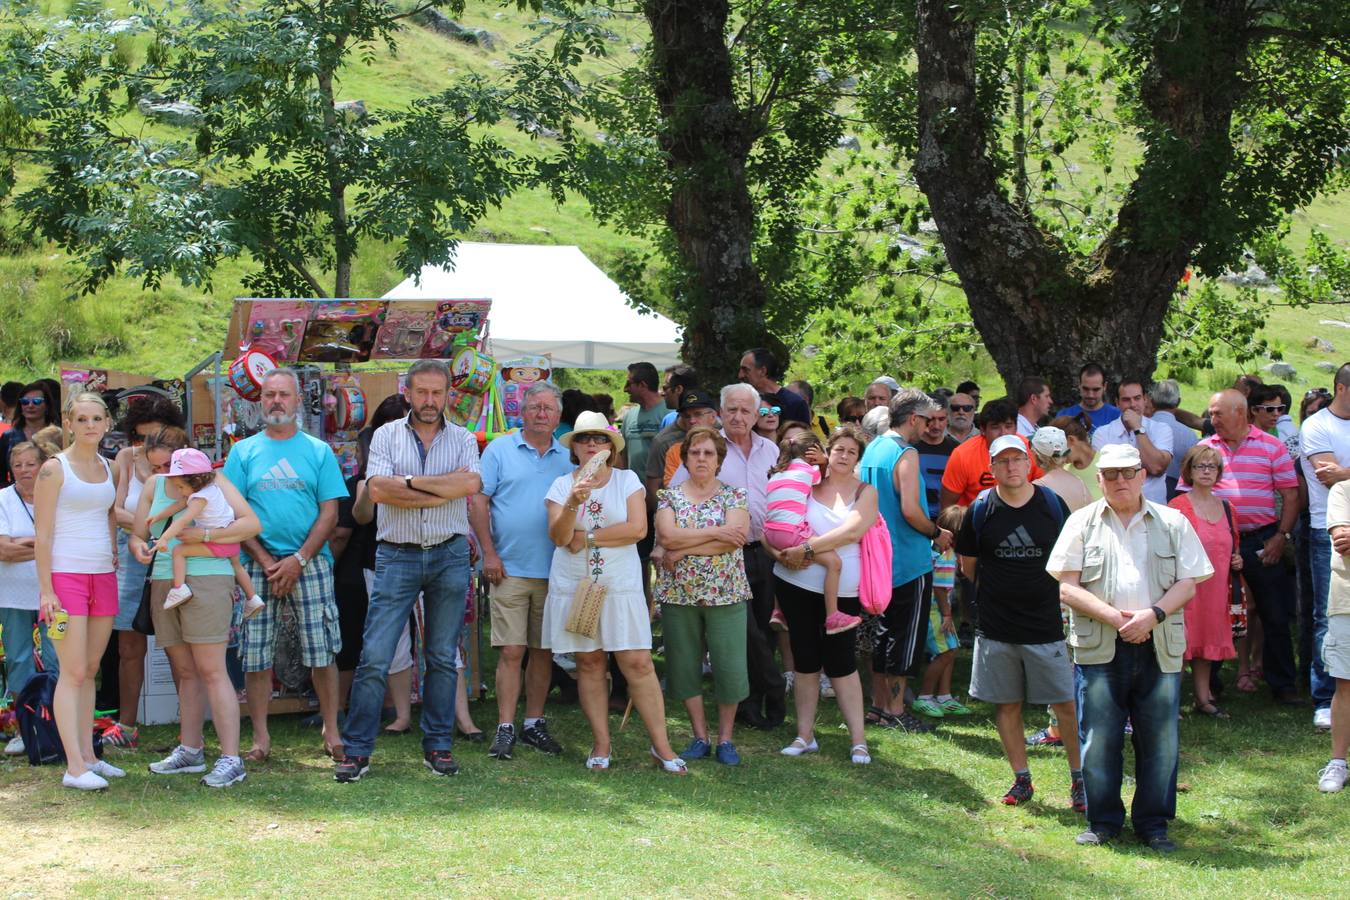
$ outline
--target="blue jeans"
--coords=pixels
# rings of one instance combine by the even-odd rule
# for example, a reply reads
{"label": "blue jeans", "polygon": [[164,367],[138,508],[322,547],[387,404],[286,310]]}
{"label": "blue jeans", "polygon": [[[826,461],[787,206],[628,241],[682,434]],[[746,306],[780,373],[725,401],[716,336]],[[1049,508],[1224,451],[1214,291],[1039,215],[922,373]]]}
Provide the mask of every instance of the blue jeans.
{"label": "blue jeans", "polygon": [[426,675],[423,684],[421,721],[424,751],[452,749],[457,673],[455,666],[470,575],[468,545],[463,535],[429,549],[398,547],[382,542],[377,547],[374,588],[370,596],[363,634],[363,648],[353,681],[342,738],[348,756],[370,757],[380,725],[388,673],[400,637],[420,592],[424,596],[425,613],[424,658]]}
{"label": "blue jeans", "polygon": [[1335,679],[1327,674],[1322,655],[1322,643],[1328,629],[1328,604],[1331,573],[1331,562],[1332,546],[1330,536],[1325,529],[1310,529],[1309,556],[1310,554],[1313,604],[1312,609],[1312,663],[1310,673],[1310,691],[1316,709],[1329,708],[1335,689]]}
{"label": "blue jeans", "polygon": [[1141,839],[1167,834],[1168,822],[1175,817],[1179,743],[1178,724],[1181,673],[1164,674],[1159,670],[1152,641],[1134,645],[1117,638],[1115,657],[1110,663],[1076,666],[1075,681],[1088,820],[1092,830],[1105,834],[1118,834],[1123,828],[1125,814],[1122,796],[1124,729],[1127,715],[1133,724],[1136,788],[1131,811],[1132,828]]}
{"label": "blue jeans", "polygon": [[[32,636],[34,624],[37,620],[37,612],[33,610],[0,608],[0,633],[3,637],[5,678],[8,691],[16,697],[37,671]],[[41,660],[45,670],[55,674],[59,672],[59,665],[55,651],[44,624],[39,629],[41,636]]]}
{"label": "blue jeans", "polygon": [[1272,566],[1263,565],[1259,557],[1265,541],[1276,533],[1278,525],[1272,524],[1241,535],[1239,546],[1243,562],[1242,574],[1252,593],[1256,609],[1264,630],[1263,653],[1264,679],[1276,695],[1297,693],[1297,670],[1294,657],[1292,626],[1297,607],[1297,582],[1290,576],[1281,560]]}

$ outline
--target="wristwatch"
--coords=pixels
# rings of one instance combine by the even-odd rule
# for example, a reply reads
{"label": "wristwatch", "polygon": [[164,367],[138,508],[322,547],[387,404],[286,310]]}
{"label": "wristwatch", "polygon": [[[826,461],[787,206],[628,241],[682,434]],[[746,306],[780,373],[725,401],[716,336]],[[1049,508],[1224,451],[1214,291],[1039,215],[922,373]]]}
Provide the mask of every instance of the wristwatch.
{"label": "wristwatch", "polygon": [[1142,427],[1134,429],[1132,433],[1137,436],[1142,436],[1146,435],[1146,430]]}
{"label": "wristwatch", "polygon": [[804,556],[804,559],[808,561],[813,560],[815,556],[815,552],[808,541],[802,544]]}
{"label": "wristwatch", "polygon": [[1150,607],[1156,618],[1158,623],[1162,623],[1166,618],[1167,614],[1160,606],[1155,605]]}
{"label": "wristwatch", "polygon": [[308,560],[298,551],[293,554],[293,556],[298,562],[302,570],[307,566]]}
{"label": "wristwatch", "polygon": [[413,489],[412,481],[414,476],[412,475],[405,475],[405,484],[408,489]]}
{"label": "wristwatch", "polygon": [[1281,532],[1281,536],[1288,542],[1294,542],[1294,534],[1291,532]]}

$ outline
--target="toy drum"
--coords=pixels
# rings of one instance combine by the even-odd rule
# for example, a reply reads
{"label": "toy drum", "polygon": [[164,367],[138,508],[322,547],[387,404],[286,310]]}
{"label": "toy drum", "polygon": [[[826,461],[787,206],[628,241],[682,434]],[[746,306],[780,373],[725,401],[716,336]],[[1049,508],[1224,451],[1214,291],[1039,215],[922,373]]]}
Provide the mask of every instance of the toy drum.
{"label": "toy drum", "polygon": [[485,393],[491,384],[495,367],[492,359],[473,348],[465,348],[454,357],[451,367],[454,386],[464,393],[478,395]]}
{"label": "toy drum", "polygon": [[336,395],[337,399],[335,415],[337,430],[349,430],[362,428],[366,421],[366,399],[364,393],[359,387],[351,386],[344,386],[337,389]]}
{"label": "toy drum", "polygon": [[260,350],[247,350],[232,362],[228,371],[228,379],[231,386],[244,400],[257,401],[261,398],[261,386],[264,378],[277,367],[272,357]]}

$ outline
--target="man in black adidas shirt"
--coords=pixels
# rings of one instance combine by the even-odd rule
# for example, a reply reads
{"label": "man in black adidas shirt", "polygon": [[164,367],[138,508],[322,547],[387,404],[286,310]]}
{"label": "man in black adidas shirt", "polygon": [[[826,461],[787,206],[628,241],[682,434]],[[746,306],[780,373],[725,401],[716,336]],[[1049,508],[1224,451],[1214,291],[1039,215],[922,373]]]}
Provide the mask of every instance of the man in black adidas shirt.
{"label": "man in black adidas shirt", "polygon": [[[1052,490],[1030,483],[1030,461],[1022,438],[1007,434],[990,444],[991,471],[997,483],[970,505],[954,545],[964,574],[976,583],[977,632],[970,692],[973,697],[996,705],[996,725],[1016,781],[1002,800],[1010,806],[1030,801],[1033,791],[1023,734],[1022,704],[1051,705],[1061,722],[1076,722],[1072,665],[1064,640],[1057,582],[1044,567],[1070,510]],[[1076,728],[1063,728],[1063,740],[1071,771],[1070,806],[1080,812],[1086,809]]]}

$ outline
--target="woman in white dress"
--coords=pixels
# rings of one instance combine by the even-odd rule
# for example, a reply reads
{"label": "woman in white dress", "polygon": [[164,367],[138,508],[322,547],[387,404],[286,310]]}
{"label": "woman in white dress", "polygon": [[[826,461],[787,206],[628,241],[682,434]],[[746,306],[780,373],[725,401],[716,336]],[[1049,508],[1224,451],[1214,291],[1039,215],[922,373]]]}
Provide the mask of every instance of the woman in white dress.
{"label": "woman in white dress", "polygon": [[[612,652],[628,683],[629,695],[649,734],[652,755],[666,773],[686,774],[686,766],[669,745],[662,691],[652,662],[650,616],[643,588],[637,545],[647,531],[645,491],[636,473],[602,464],[589,478],[578,478],[587,462],[603,450],[616,455],[624,450],[624,439],[599,413],[585,412],[578,416],[574,429],[560,440],[569,447],[579,470],[556,479],[546,496],[550,537],[556,547],[551,565],[543,628],[544,645],[556,653],[573,653],[576,660],[580,703],[593,732],[593,747],[585,766],[589,769],[609,769],[611,753],[606,678],[607,654]],[[578,588],[584,579],[596,582],[606,589],[595,639],[566,630],[568,615]]]}

